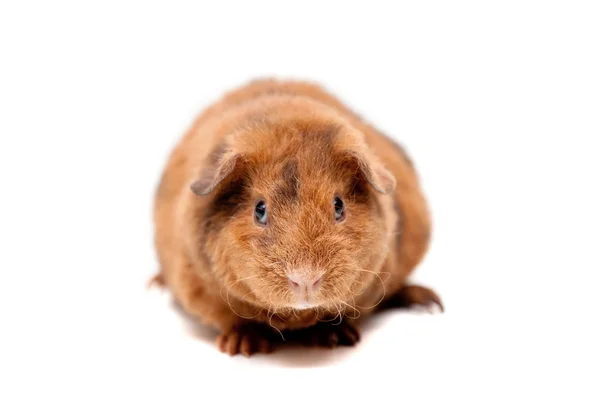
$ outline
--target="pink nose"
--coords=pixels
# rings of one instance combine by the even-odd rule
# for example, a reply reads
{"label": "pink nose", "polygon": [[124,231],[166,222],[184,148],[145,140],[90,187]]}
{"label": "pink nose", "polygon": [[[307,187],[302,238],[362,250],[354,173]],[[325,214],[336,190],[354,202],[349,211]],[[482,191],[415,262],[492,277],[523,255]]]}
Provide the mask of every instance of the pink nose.
{"label": "pink nose", "polygon": [[293,274],[288,274],[289,282],[292,290],[300,294],[306,294],[314,292],[318,289],[322,282],[322,275],[314,276],[304,276]]}

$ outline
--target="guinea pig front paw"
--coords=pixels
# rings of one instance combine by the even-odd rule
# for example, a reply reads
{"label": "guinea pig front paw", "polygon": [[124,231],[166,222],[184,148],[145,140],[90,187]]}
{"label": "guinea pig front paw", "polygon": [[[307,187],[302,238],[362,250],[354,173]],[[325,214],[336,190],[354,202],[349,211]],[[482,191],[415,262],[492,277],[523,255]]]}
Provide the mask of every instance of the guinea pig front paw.
{"label": "guinea pig front paw", "polygon": [[313,326],[308,328],[293,332],[293,337],[302,344],[317,347],[324,347],[333,348],[339,346],[353,346],[360,341],[360,332],[350,322],[343,321],[340,323],[320,322]]}
{"label": "guinea pig front paw", "polygon": [[275,334],[266,327],[259,324],[249,323],[234,328],[226,332],[221,333],[217,340],[217,345],[221,352],[226,353],[232,356],[239,354],[243,354],[247,357],[257,353],[271,353],[274,349],[274,344],[276,340]]}

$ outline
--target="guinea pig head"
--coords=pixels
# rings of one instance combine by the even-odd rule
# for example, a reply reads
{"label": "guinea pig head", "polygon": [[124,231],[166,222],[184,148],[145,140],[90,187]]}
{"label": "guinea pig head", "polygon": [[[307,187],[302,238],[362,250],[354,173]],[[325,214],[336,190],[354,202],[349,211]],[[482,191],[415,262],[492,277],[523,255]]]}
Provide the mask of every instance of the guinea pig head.
{"label": "guinea pig head", "polygon": [[287,121],[283,123],[255,125],[230,135],[209,157],[197,180],[192,183],[191,189],[203,201],[198,201],[199,241],[215,275],[222,281],[224,294],[271,310],[321,308],[336,310],[349,305],[375,279],[387,252],[388,229],[380,196],[387,196],[395,187],[395,178],[370,151],[360,134],[349,127],[324,122]]}

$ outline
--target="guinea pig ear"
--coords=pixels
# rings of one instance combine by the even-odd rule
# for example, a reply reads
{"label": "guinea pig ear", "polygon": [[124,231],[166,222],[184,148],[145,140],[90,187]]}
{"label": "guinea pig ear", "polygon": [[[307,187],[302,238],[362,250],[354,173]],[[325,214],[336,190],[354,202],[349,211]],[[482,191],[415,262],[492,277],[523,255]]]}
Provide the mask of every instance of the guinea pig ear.
{"label": "guinea pig ear", "polygon": [[237,164],[240,159],[240,154],[220,148],[217,148],[209,157],[208,162],[204,169],[200,174],[200,178],[193,182],[190,187],[193,192],[199,196],[205,196],[209,194],[226,178],[235,170]]}
{"label": "guinea pig ear", "polygon": [[396,186],[396,180],[392,173],[387,170],[376,157],[372,156],[371,157],[360,154],[356,152],[350,152],[352,157],[358,165],[360,171],[368,183],[378,192],[385,194],[392,192]]}

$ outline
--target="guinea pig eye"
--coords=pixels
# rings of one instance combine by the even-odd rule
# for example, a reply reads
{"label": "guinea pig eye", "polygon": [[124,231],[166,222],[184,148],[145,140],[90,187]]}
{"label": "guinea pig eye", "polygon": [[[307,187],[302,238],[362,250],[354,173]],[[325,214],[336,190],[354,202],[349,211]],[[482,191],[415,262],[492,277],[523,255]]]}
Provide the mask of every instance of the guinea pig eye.
{"label": "guinea pig eye", "polygon": [[342,221],[345,217],[345,207],[343,202],[339,197],[335,197],[334,200],[334,210],[335,220],[338,222]]}
{"label": "guinea pig eye", "polygon": [[266,225],[267,221],[267,211],[266,204],[264,201],[260,201],[256,204],[254,212],[256,222],[262,225]]}

